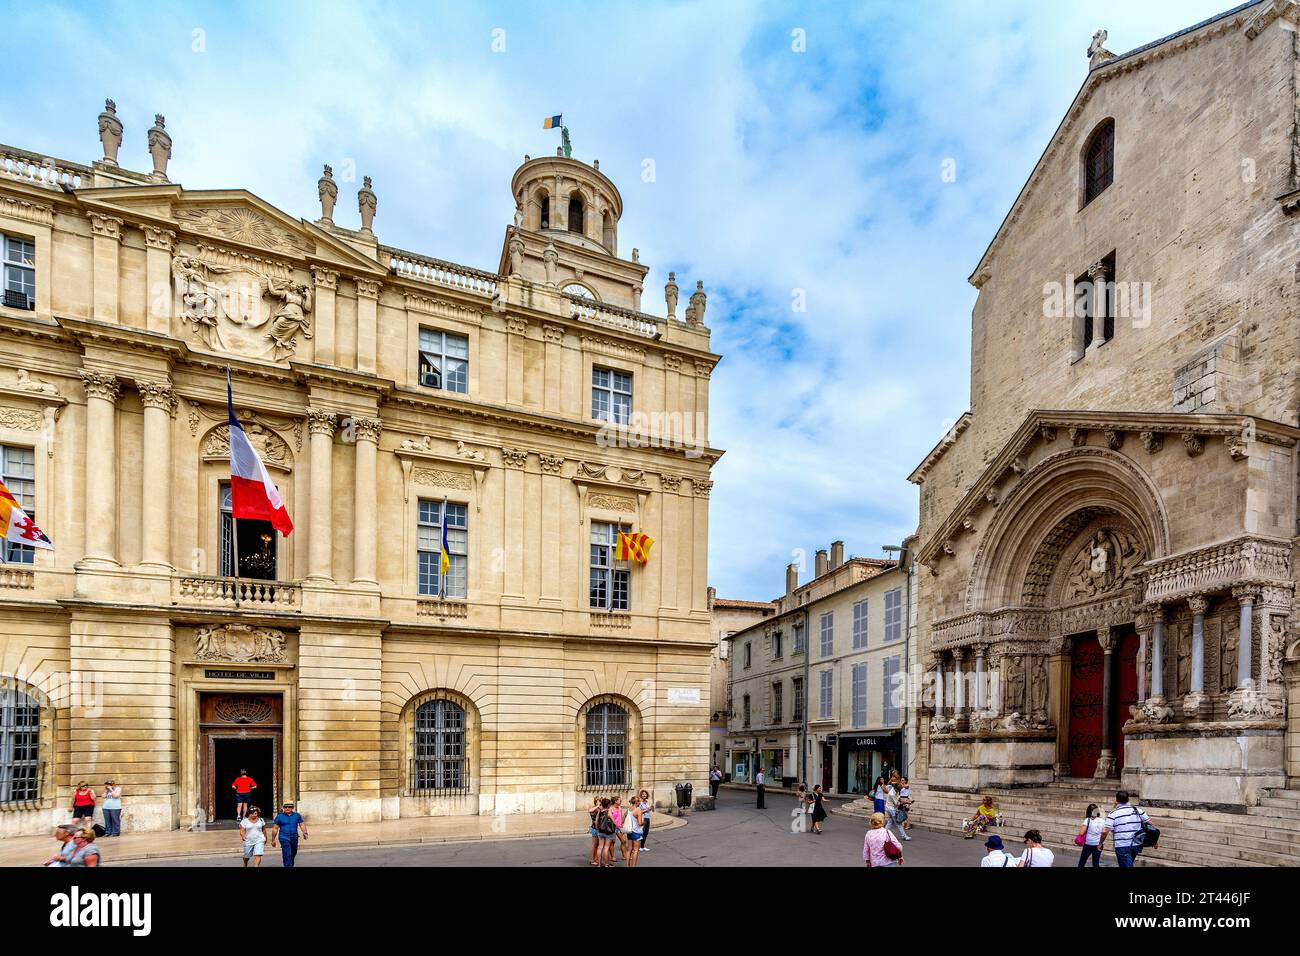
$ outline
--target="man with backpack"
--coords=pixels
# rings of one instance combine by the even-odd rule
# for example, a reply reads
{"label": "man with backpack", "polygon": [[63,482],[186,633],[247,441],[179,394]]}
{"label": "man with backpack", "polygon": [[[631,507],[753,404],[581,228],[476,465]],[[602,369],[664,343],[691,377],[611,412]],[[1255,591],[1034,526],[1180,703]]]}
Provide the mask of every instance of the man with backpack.
{"label": "man with backpack", "polygon": [[1134,868],[1136,858],[1145,844],[1146,834],[1150,820],[1147,813],[1129,803],[1130,796],[1126,790],[1119,790],[1116,795],[1116,807],[1109,813],[1098,846],[1103,848],[1107,836],[1114,833],[1113,845],[1118,866],[1122,868]]}

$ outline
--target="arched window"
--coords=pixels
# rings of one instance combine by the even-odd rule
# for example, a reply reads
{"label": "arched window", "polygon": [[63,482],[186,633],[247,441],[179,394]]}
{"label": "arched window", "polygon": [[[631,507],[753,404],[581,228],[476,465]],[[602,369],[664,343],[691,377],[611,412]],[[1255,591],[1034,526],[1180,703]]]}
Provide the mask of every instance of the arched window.
{"label": "arched window", "polygon": [[612,218],[607,210],[602,215],[602,242],[612,253],[614,249],[614,231]]}
{"label": "arched window", "polygon": [[584,207],[581,197],[574,193],[570,198],[568,208],[568,231],[581,234],[585,232],[584,225]]}
{"label": "arched window", "polygon": [[1092,133],[1084,152],[1084,204],[1089,203],[1113,183],[1114,161],[1114,120],[1106,119]]}
{"label": "arched window", "polygon": [[540,204],[540,229],[550,229],[550,201],[549,196],[543,195]]}
{"label": "arched window", "polygon": [[584,765],[584,786],[589,787],[627,786],[627,747],[628,713],[615,703],[602,703],[591,708],[586,717]]}
{"label": "arched window", "polygon": [[444,699],[433,699],[419,706],[415,716],[414,753],[410,778],[412,793],[431,793],[468,790],[470,785],[465,736],[466,724],[466,712],[454,702]]}
{"label": "arched window", "polygon": [[39,755],[40,707],[36,699],[16,688],[0,687],[0,805],[34,800],[38,797],[40,773]]}

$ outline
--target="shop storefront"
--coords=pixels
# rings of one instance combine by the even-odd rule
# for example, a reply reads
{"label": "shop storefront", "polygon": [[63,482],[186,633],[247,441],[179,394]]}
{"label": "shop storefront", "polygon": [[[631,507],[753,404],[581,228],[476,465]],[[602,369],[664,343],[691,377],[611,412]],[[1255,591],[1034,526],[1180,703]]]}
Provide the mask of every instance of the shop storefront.
{"label": "shop storefront", "polygon": [[877,777],[897,768],[901,747],[901,733],[897,731],[881,731],[872,733],[841,733],[836,736],[838,751],[837,784],[835,791],[841,793],[866,794]]}

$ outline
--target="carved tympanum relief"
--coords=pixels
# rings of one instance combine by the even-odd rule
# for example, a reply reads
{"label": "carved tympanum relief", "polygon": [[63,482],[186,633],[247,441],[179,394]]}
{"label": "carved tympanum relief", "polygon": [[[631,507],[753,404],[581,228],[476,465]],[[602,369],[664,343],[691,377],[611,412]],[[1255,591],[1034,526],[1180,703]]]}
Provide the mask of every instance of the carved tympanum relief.
{"label": "carved tympanum relief", "polygon": [[1123,588],[1129,584],[1146,558],[1145,550],[1133,535],[1123,529],[1103,528],[1092,534],[1071,563],[1066,580],[1063,598],[1067,601],[1087,600]]}

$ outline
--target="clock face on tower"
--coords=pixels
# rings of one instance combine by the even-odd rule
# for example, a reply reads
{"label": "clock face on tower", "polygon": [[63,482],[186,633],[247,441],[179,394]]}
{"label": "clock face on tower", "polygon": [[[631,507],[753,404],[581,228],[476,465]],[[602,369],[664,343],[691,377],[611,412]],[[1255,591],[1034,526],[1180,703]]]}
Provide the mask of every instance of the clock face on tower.
{"label": "clock face on tower", "polygon": [[562,292],[568,294],[584,298],[592,301],[596,301],[594,294],[586,287],[577,283],[572,283],[562,287]]}

